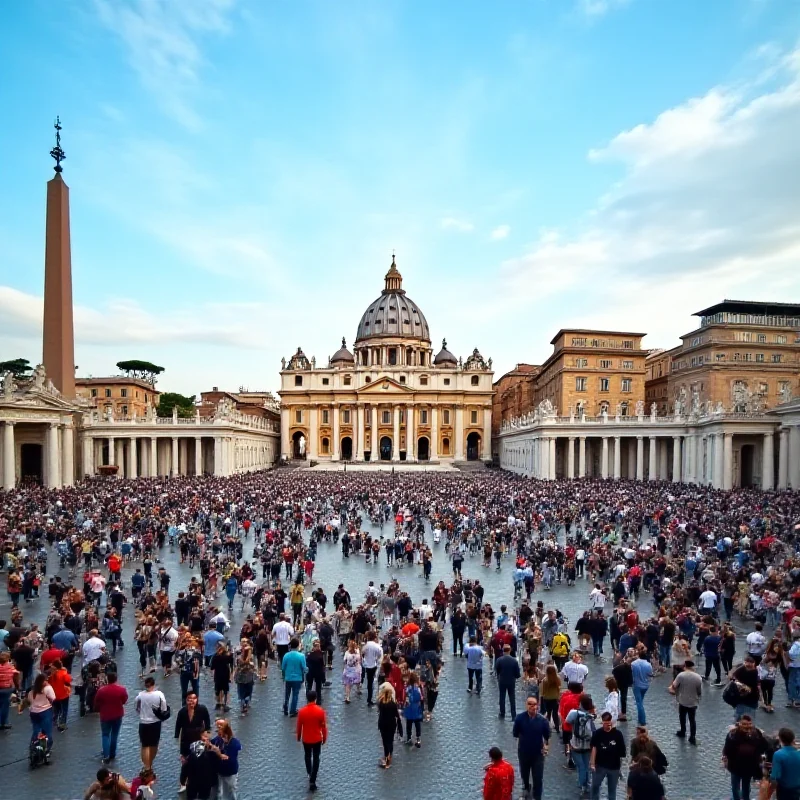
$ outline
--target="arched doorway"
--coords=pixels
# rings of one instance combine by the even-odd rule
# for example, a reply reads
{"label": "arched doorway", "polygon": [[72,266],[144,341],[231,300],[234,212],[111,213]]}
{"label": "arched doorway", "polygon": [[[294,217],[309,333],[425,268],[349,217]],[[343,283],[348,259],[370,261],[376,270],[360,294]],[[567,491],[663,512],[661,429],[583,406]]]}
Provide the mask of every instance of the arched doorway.
{"label": "arched doorway", "polygon": [[391,460],[392,454],[392,441],[390,437],[385,436],[380,439],[380,459],[383,461],[387,461]]}
{"label": "arched doorway", "polygon": [[353,453],[352,444],[352,438],[349,436],[344,436],[341,441],[341,459],[346,461],[352,460]]}
{"label": "arched doorway", "polygon": [[430,457],[429,442],[428,438],[423,436],[418,439],[417,448],[417,457],[418,461],[427,461]]}
{"label": "arched doorway", "polygon": [[43,483],[42,469],[43,459],[43,449],[42,445],[33,443],[26,443],[21,445],[20,454],[20,473],[22,482],[32,482]]}
{"label": "arched doorway", "polygon": [[306,455],[306,439],[304,433],[301,431],[297,431],[292,435],[293,448],[292,446],[293,458],[298,459],[305,459]]}
{"label": "arched doorway", "polygon": [[467,460],[478,460],[480,457],[480,452],[481,436],[476,432],[471,432],[467,438]]}

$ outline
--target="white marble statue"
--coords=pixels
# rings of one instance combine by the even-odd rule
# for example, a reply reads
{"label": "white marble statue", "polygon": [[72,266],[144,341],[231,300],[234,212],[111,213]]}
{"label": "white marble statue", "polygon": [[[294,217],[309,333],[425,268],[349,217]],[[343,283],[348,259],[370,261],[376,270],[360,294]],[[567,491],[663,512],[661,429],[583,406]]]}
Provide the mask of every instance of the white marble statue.
{"label": "white marble statue", "polygon": [[642,417],[644,414],[644,401],[640,399],[636,401],[635,406],[635,415],[638,417]]}
{"label": "white marble statue", "polygon": [[691,411],[692,415],[697,416],[700,411],[700,397],[698,388],[693,386],[692,391],[692,402]]}
{"label": "white marble statue", "polygon": [[32,388],[40,390],[44,390],[46,377],[44,366],[40,364],[33,370],[32,377]]}
{"label": "white marble statue", "polygon": [[300,456],[303,457],[305,456],[306,448],[306,440],[304,435],[301,435],[298,441],[298,447]]}
{"label": "white marble statue", "polygon": [[9,371],[3,377],[3,394],[5,399],[10,399],[13,395],[15,388],[15,383],[14,374]]}
{"label": "white marble statue", "polygon": [[791,386],[789,382],[785,382],[781,387],[779,391],[779,403],[789,403],[792,399],[792,391]]}

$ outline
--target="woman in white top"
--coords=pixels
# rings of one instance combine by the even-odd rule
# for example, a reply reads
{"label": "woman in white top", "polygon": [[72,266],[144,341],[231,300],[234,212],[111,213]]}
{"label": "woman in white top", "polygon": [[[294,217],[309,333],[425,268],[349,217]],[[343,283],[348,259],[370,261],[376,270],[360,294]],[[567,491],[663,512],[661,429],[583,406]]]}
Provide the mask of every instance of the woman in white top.
{"label": "woman in white top", "polygon": [[141,758],[144,769],[151,769],[159,747],[161,728],[161,719],[156,715],[155,708],[164,711],[170,708],[163,693],[155,688],[155,680],[148,676],[145,680],[145,689],[138,694],[135,701],[135,707],[139,717],[139,734],[141,749]]}
{"label": "woman in white top", "polygon": [[620,695],[616,679],[612,676],[605,678],[605,686],[608,692],[605,700],[604,711],[611,713],[613,723],[616,724],[620,711]]}

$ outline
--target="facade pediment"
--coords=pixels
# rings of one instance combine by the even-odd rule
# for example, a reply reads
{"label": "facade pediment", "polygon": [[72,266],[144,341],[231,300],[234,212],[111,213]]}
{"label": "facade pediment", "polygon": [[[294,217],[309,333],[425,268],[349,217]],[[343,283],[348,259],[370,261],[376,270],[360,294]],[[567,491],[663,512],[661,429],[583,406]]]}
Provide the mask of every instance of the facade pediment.
{"label": "facade pediment", "polygon": [[357,390],[358,397],[393,396],[409,396],[414,394],[414,390],[397,382],[397,381],[389,377],[382,377],[376,379],[369,384],[364,386]]}
{"label": "facade pediment", "polygon": [[52,394],[45,391],[28,390],[15,392],[11,394],[0,394],[0,408],[6,410],[23,411],[27,409],[39,411],[43,410],[62,413],[67,412],[83,411],[87,408],[80,403],[70,401],[58,395]]}

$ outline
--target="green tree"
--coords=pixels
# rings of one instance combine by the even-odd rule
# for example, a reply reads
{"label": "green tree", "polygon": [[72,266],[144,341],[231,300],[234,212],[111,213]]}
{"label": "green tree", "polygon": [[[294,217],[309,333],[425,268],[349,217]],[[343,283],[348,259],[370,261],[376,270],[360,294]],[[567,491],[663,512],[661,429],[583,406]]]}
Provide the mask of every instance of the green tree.
{"label": "green tree", "polygon": [[27,375],[32,369],[29,360],[22,358],[18,358],[12,360],[0,362],[0,375],[10,372],[17,377],[22,377]]}
{"label": "green tree", "polygon": [[178,393],[168,392],[160,394],[157,410],[157,415],[161,417],[168,417],[173,415],[173,408],[177,407],[178,416],[184,418],[192,417],[195,413],[195,395],[189,396],[185,396]]}
{"label": "green tree", "polygon": [[156,377],[164,371],[163,367],[154,364],[150,362],[139,360],[127,360],[119,362],[115,365],[129,377],[138,378],[146,381],[155,387]]}

